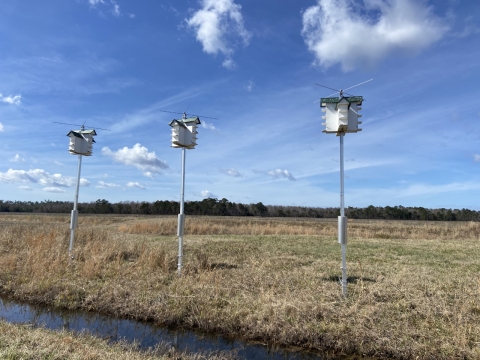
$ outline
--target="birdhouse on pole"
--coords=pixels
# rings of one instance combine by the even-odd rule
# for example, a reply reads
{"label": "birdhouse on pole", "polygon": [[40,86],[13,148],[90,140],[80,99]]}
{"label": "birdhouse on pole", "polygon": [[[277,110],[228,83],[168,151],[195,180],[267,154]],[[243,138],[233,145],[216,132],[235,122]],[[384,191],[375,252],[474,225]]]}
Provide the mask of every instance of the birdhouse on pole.
{"label": "birdhouse on pole", "polygon": [[358,113],[362,108],[363,97],[359,96],[345,97],[341,96],[339,97],[321,98],[320,104],[322,111],[326,114],[321,117],[327,122],[321,124],[327,128],[321,132],[328,133],[334,133],[338,135],[348,133],[355,133],[362,130],[357,127],[363,122],[358,120],[362,115]]}
{"label": "birdhouse on pole", "polygon": [[173,119],[169,124],[172,128],[172,136],[171,140],[172,144],[171,146],[175,148],[179,148],[194,149],[197,144],[197,126],[201,123],[199,117],[193,117],[187,118],[185,113],[180,120]]}
{"label": "birdhouse on pole", "polygon": [[87,156],[92,156],[92,147],[95,142],[93,137],[97,135],[95,130],[85,130],[82,126],[82,130],[72,130],[66,135],[70,137],[69,152],[72,154]]}

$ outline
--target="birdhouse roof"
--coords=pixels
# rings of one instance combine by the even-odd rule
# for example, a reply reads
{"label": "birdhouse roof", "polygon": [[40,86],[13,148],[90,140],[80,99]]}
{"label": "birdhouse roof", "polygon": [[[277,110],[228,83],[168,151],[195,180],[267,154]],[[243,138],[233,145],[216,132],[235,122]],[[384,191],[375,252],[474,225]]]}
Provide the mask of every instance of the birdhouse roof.
{"label": "birdhouse roof", "polygon": [[337,97],[321,98],[320,103],[320,107],[325,107],[327,103],[333,103],[337,104],[341,102],[344,99],[348,101],[350,103],[360,103],[360,105],[361,105],[363,101],[363,97],[361,96],[352,96],[350,97]]}
{"label": "birdhouse roof", "polygon": [[96,131],[93,129],[91,130],[72,130],[66,135],[70,137],[73,136],[71,135],[82,138],[82,134],[87,134],[95,136],[97,135]]}
{"label": "birdhouse roof", "polygon": [[189,117],[191,118],[179,119],[178,120],[176,119],[172,120],[169,124],[171,126],[173,126],[177,124],[183,127],[184,127],[187,125],[192,125],[192,123],[197,124],[195,125],[201,124],[199,117]]}

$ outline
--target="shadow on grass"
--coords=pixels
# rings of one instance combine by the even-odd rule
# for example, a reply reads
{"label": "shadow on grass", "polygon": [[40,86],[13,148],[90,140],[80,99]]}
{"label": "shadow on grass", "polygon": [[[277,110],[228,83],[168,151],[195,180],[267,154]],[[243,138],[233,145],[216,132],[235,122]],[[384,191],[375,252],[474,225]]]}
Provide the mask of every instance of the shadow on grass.
{"label": "shadow on grass", "polygon": [[[365,277],[352,276],[348,276],[347,279],[347,283],[351,283],[354,284],[360,281],[367,282],[371,282],[375,283],[377,281],[376,280],[371,278]],[[325,282],[326,281],[338,282],[341,281],[341,276],[333,275],[324,278]]]}

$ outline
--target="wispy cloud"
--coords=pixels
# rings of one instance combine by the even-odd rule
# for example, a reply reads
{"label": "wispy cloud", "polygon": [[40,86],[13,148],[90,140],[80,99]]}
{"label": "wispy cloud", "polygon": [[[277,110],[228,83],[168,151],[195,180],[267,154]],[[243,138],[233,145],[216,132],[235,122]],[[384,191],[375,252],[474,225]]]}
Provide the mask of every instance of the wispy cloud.
{"label": "wispy cloud", "polygon": [[469,16],[464,19],[465,22],[462,31],[458,31],[451,34],[454,38],[463,38],[480,33],[480,27],[476,25],[475,19],[473,16]]}
{"label": "wispy cloud", "polygon": [[236,39],[241,41],[246,46],[250,42],[251,35],[245,28],[240,5],[236,4],[233,0],[202,0],[201,3],[202,8],[194,13],[192,17],[186,20],[187,25],[195,31],[197,40],[202,43],[204,52],[215,55],[221,52],[225,57],[223,64],[224,68],[233,69],[236,65],[232,58],[235,44],[230,43],[230,39]]}
{"label": "wispy cloud", "polygon": [[267,171],[259,170],[253,169],[255,170],[251,170],[255,173],[258,174],[268,175],[274,179],[287,179],[291,181],[296,181],[296,179],[288,170],[284,169],[285,170],[280,169],[276,169]]}
{"label": "wispy cloud", "polygon": [[[71,58],[57,54],[49,55],[0,59],[0,71],[4,82],[15,88],[20,88],[26,92],[38,94],[57,94],[68,93],[78,95],[91,95],[107,93],[118,93],[127,88],[139,85],[139,81],[130,77],[118,77],[110,76],[121,66],[117,60],[111,59],[99,58],[95,55],[88,55]],[[14,105],[19,105],[22,99],[21,95],[0,97],[4,102]]]}
{"label": "wispy cloud", "polygon": [[474,161],[476,162],[480,162],[480,155],[478,154],[474,154]]}
{"label": "wispy cloud", "polygon": [[111,11],[112,11],[113,14],[117,17],[119,17],[121,14],[119,5],[114,1],[112,0],[113,7]]}
{"label": "wispy cloud", "polygon": [[97,6],[102,5],[110,7],[110,11],[114,16],[119,17],[121,14],[120,7],[116,1],[114,0],[88,0],[89,3],[92,8],[96,8]]}
{"label": "wispy cloud", "polygon": [[148,177],[152,177],[152,174],[160,174],[161,170],[169,168],[167,163],[156,156],[155,152],[148,152],[147,148],[138,143],[131,148],[125,147],[116,151],[112,151],[107,147],[102,148],[102,154],[112,158],[116,162],[122,163],[128,166],[133,166],[143,171],[144,175]]}
{"label": "wispy cloud", "polygon": [[120,185],[113,183],[109,183],[102,181],[98,181],[96,186],[95,187],[95,188],[99,188],[104,189],[111,188],[120,187]]}
{"label": "wispy cloud", "polygon": [[251,80],[247,83],[246,90],[249,92],[251,92],[255,86],[255,83]]}
{"label": "wispy cloud", "polygon": [[4,131],[4,127],[2,123],[0,121],[0,132],[3,132]]}
{"label": "wispy cloud", "polygon": [[202,87],[194,87],[164,99],[136,112],[124,116],[123,119],[116,123],[112,127],[112,133],[120,133],[145,124],[158,120],[158,111],[167,109],[171,106],[179,103],[183,103],[187,100],[194,98],[203,94],[211,88],[222,82],[214,82],[214,83],[206,85]]}
{"label": "wispy cloud", "polygon": [[220,169],[220,172],[229,176],[234,177],[240,177],[244,176],[236,169],[232,168],[223,168],[225,169]]}
{"label": "wispy cloud", "polygon": [[8,161],[15,162],[25,162],[25,159],[20,156],[19,154],[16,154],[13,158]]}
{"label": "wispy cloud", "polygon": [[62,193],[66,192],[65,189],[57,187],[47,187],[43,188],[43,191],[54,193]]}
{"label": "wispy cloud", "polygon": [[201,197],[208,198],[217,198],[217,195],[216,195],[211,192],[207,190],[204,190],[200,192]]}
{"label": "wispy cloud", "polygon": [[309,50],[315,54],[317,62],[324,67],[328,67],[339,62],[345,72],[360,67],[372,66],[394,52],[416,53],[442,38],[449,28],[444,21],[433,14],[432,8],[426,5],[423,1],[405,0],[366,0],[362,2],[355,2],[351,0],[318,0],[317,5],[307,8],[303,14],[303,25],[302,34]]}
{"label": "wispy cloud", "polygon": [[[9,183],[37,183],[43,186],[64,187],[72,187],[76,185],[76,179],[73,177],[64,176],[60,174],[50,174],[43,169],[21,170],[16,170],[10,169],[5,172],[0,172],[0,182]],[[90,182],[84,178],[80,178],[80,186],[89,186]]]}
{"label": "wispy cloud", "polygon": [[219,129],[217,128],[211,123],[207,123],[206,121],[202,120],[201,124],[202,128],[214,131],[216,131]]}
{"label": "wispy cloud", "polygon": [[20,105],[22,96],[21,95],[7,96],[3,96],[0,92],[0,102],[1,102],[13,105]]}
{"label": "wispy cloud", "polygon": [[137,188],[141,190],[145,190],[146,188],[145,186],[137,182],[129,182],[125,185],[128,187],[135,188]]}
{"label": "wispy cloud", "polygon": [[388,188],[377,187],[375,188],[358,188],[354,191],[348,194],[348,198],[361,206],[367,206],[373,202],[377,204],[394,204],[401,201],[403,204],[409,198],[414,205],[418,207],[419,198],[423,197],[442,196],[446,197],[447,194],[457,194],[463,192],[471,192],[480,190],[480,184],[477,182],[452,182],[441,184],[431,184],[419,183]]}
{"label": "wispy cloud", "polygon": [[18,186],[18,190],[19,189],[27,191],[33,191],[33,189],[29,186]]}

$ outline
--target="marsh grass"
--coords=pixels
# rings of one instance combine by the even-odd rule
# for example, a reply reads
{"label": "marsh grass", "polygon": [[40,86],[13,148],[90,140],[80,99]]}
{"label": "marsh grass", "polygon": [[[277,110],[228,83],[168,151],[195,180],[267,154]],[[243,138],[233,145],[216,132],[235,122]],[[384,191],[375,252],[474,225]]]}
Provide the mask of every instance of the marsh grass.
{"label": "marsh grass", "polygon": [[81,334],[64,331],[51,331],[41,328],[32,328],[27,324],[13,325],[0,320],[0,359],[48,359],[55,360],[74,359],[103,360],[149,360],[168,359],[199,360],[203,359],[222,360],[236,359],[235,354],[226,352],[189,354],[189,353],[176,351],[166,344],[160,344],[151,350],[142,351],[134,344],[120,343],[110,343],[106,340],[97,338],[86,333]]}
{"label": "marsh grass", "polygon": [[183,277],[176,274],[177,241],[174,235],[176,227],[175,218],[131,218],[119,225],[81,227],[77,230],[76,259],[71,267],[67,265],[69,226],[48,221],[33,226],[29,223],[6,223],[0,236],[0,291],[14,298],[69,308],[77,308],[156,322],[165,325],[199,329],[245,339],[322,351],[325,357],[344,354],[403,359],[480,359],[480,288],[479,227],[477,223],[428,223],[377,221],[350,222],[348,253],[349,297],[343,299],[338,281],[340,273],[340,248],[336,241],[336,223],[326,221],[196,217],[187,220]]}
{"label": "marsh grass", "polygon": [[[185,228],[186,235],[298,235],[321,236],[337,236],[337,224],[336,219],[307,219],[285,218],[251,218],[213,217],[193,217],[187,217]],[[355,220],[349,219],[349,237],[355,238],[368,239],[374,238],[385,239],[451,240],[458,239],[480,239],[480,223],[472,222],[425,222],[403,221]],[[170,235],[176,233],[177,221],[176,217],[164,217],[154,220],[139,220],[122,223],[117,230],[124,233],[148,235]]]}

